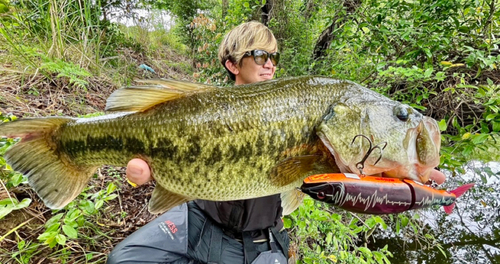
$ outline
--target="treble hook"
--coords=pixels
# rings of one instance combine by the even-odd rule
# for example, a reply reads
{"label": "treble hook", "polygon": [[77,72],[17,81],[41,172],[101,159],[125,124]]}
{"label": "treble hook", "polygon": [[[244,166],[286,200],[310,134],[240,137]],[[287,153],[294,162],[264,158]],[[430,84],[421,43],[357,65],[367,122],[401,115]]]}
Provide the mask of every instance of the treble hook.
{"label": "treble hook", "polygon": [[[378,144],[374,146],[372,142],[367,136],[360,134],[354,137],[351,143],[351,145],[353,144],[356,139],[356,138],[361,137],[365,138],[369,143],[369,148],[368,150],[360,162],[356,163],[356,168],[359,170],[360,174],[363,174],[364,164],[368,158],[375,149],[379,149],[380,153],[379,157],[373,165],[375,165],[379,162],[382,157],[383,151],[387,145],[387,142],[383,142]],[[384,144],[383,148],[379,145]]]}

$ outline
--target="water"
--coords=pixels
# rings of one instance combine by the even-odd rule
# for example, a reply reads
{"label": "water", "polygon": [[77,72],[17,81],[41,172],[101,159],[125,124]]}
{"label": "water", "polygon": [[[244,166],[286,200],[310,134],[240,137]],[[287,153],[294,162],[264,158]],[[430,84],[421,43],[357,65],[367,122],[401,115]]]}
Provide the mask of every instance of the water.
{"label": "water", "polygon": [[[500,189],[499,183],[500,179],[500,163],[494,163],[482,164],[478,162],[472,162],[468,165],[467,174],[453,177],[446,171],[447,181],[442,187],[448,190],[452,190],[461,185],[472,182],[476,184],[474,188],[470,190],[456,201],[456,207],[451,215],[446,215],[442,208],[434,208],[407,213],[410,217],[417,213],[426,225],[424,230],[416,235],[409,227],[399,235],[395,235],[393,230],[381,231],[374,235],[375,243],[370,244],[372,248],[381,247],[388,243],[390,251],[394,254],[391,263],[425,263],[432,264],[463,263],[500,263],[500,209],[499,205]],[[426,233],[434,236],[442,247],[442,251],[435,245],[428,243],[425,238]],[[486,176],[489,169],[494,176]]]}

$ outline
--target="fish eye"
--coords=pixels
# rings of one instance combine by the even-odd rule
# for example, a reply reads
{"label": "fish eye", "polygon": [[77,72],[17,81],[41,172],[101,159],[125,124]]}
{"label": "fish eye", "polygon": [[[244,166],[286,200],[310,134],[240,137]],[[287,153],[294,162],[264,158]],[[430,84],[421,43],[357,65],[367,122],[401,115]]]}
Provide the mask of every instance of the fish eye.
{"label": "fish eye", "polygon": [[402,105],[401,105],[394,107],[394,113],[397,117],[400,120],[404,122],[405,122],[409,119],[409,115],[408,111],[406,107]]}

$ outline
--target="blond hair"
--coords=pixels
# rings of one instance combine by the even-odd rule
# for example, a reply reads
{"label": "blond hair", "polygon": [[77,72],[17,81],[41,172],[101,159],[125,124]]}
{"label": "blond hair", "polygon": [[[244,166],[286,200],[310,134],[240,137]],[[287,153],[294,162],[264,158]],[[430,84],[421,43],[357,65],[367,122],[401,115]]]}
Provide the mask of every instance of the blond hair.
{"label": "blond hair", "polygon": [[277,41],[271,30],[262,23],[255,21],[252,21],[241,24],[234,28],[226,34],[219,47],[218,57],[220,62],[228,72],[232,80],[235,80],[235,76],[226,68],[225,64],[228,59],[233,63],[241,65],[241,61],[246,52],[257,49],[260,49],[273,52],[277,51]]}

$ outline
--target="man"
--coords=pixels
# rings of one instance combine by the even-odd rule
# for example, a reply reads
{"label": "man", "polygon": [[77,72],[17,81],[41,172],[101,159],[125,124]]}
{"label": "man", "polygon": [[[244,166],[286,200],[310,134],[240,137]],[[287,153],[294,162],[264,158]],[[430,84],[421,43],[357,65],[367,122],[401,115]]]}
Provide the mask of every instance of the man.
{"label": "man", "polygon": [[[246,200],[220,202],[197,200],[173,209],[143,227],[115,247],[108,257],[108,264],[115,263],[225,263],[238,264],[263,263],[286,264],[289,240],[281,220],[282,212],[280,194],[270,196]],[[248,84],[273,79],[279,58],[276,40],[272,32],[263,24],[256,22],[246,22],[233,29],[226,35],[219,48],[219,59],[236,85]],[[132,159],[127,166],[127,177],[130,182],[140,185],[152,180],[150,168],[146,162],[140,159]]]}

